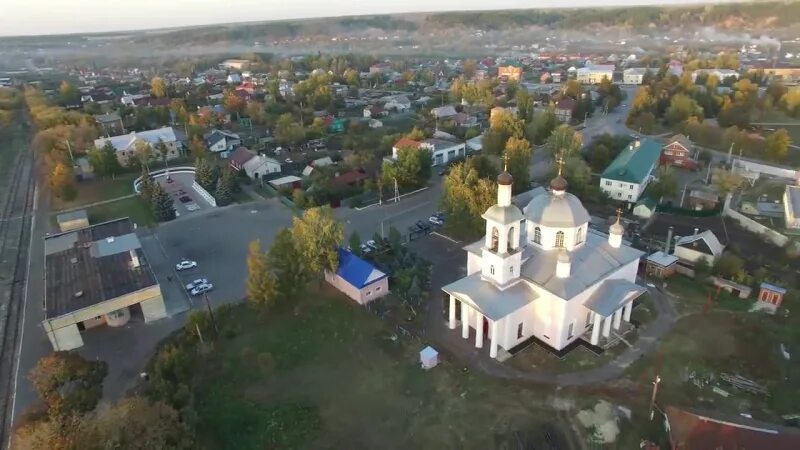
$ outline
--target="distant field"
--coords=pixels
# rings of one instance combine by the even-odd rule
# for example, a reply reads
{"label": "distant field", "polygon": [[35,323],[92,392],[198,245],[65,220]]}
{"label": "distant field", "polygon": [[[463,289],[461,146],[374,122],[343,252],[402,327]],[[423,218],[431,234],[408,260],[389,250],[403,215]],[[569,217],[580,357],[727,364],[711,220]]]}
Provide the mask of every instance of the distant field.
{"label": "distant field", "polygon": [[783,125],[773,126],[775,127],[766,126],[763,128],[773,128],[777,129],[781,128],[785,128],[789,134],[793,145],[800,145],[800,119],[790,117],[781,111],[771,110],[764,114],[764,115],[758,122],[770,123],[795,124],[791,126]]}

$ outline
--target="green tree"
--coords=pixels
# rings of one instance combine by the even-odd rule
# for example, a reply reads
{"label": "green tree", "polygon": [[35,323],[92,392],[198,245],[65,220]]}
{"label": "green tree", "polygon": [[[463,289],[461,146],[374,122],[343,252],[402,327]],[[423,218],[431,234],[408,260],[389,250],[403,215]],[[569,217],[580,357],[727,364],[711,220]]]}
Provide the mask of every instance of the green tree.
{"label": "green tree", "polygon": [[160,137],[155,145],[154,149],[156,153],[160,158],[164,164],[165,168],[168,168],[168,162],[167,164],[169,153],[169,149],[166,145]]}
{"label": "green tree", "polygon": [[668,124],[675,125],[685,121],[690,117],[695,117],[702,121],[703,115],[703,111],[694,99],[684,94],[676,94],[671,98],[669,106],[666,111],[664,117]]}
{"label": "green tree", "polygon": [[490,155],[500,155],[504,149],[507,136],[500,130],[491,128],[483,134],[482,143],[482,148],[484,153]]}
{"label": "green tree", "polygon": [[531,121],[526,130],[527,138],[536,145],[543,145],[558,125],[558,120],[552,108],[547,108],[547,109],[535,112]]}
{"label": "green tree", "polygon": [[545,145],[546,150],[552,155],[562,154],[566,157],[579,152],[583,143],[581,134],[577,132],[571,127],[563,123],[555,129],[547,139]]}
{"label": "green tree", "polygon": [[497,183],[493,180],[479,177],[476,170],[468,167],[466,163],[459,163],[452,166],[449,174],[444,181],[441,205],[447,217],[446,227],[457,235],[470,238],[479,233],[484,227],[484,222],[481,216],[487,209],[497,202]]}
{"label": "green tree", "polygon": [[296,122],[291,113],[285,113],[280,116],[277,121],[275,127],[275,138],[278,143],[282,145],[291,145],[296,144],[305,138],[305,133],[302,124]]}
{"label": "green tree", "polygon": [[362,242],[358,232],[355,229],[351,234],[349,238],[349,247],[350,251],[357,255],[361,256],[361,250],[360,246]]}
{"label": "green tree", "polygon": [[506,139],[510,137],[522,138],[524,135],[524,124],[513,112],[502,110],[504,111],[493,112],[490,121],[490,126],[493,130],[497,130],[504,134]]}
{"label": "green tree", "polygon": [[713,266],[712,272],[717,275],[721,276],[724,278],[730,279],[743,269],[744,262],[741,258],[730,252],[726,251],[715,263]]}
{"label": "green tree", "polygon": [[520,139],[512,137],[506,142],[505,153],[505,157],[507,161],[508,171],[512,176],[513,180],[513,191],[516,193],[523,192],[529,189],[530,185],[530,165],[532,161],[533,151],[529,142],[525,139]]}
{"label": "green tree", "polygon": [[103,147],[90,150],[88,154],[88,160],[94,171],[97,174],[104,177],[109,176],[113,178],[121,172],[122,168],[117,157],[115,149],[109,141],[106,141]]}
{"label": "green tree", "polygon": [[142,165],[141,170],[140,194],[146,203],[150,204],[152,200],[153,186],[156,182],[152,178],[146,168]]}
{"label": "green tree", "polygon": [[247,300],[258,307],[268,307],[274,302],[276,294],[275,278],[269,265],[269,261],[267,255],[262,251],[259,239],[250,242],[248,249],[247,263],[248,275],[246,286]]}
{"label": "green tree", "polygon": [[150,82],[151,91],[154,96],[159,98],[167,96],[167,87],[166,83],[164,79],[160,77],[153,77]]}
{"label": "green tree", "polygon": [[335,272],[338,267],[338,249],[344,238],[344,233],[342,224],[334,219],[329,207],[317,207],[306,210],[301,217],[293,218],[292,236],[297,246],[299,259],[304,265],[310,275],[321,277],[325,271]]}
{"label": "green tree", "polygon": [[195,160],[204,158],[208,155],[208,150],[206,146],[204,141],[198,136],[193,136],[189,143],[189,149],[191,156],[195,158]]}
{"label": "green tree", "polygon": [[766,154],[769,160],[779,162],[784,161],[788,153],[789,146],[791,142],[788,133],[786,129],[779,129],[767,136],[765,146]]}
{"label": "green tree", "polygon": [[399,252],[402,247],[402,236],[400,232],[394,226],[390,226],[388,236],[389,241],[392,251],[396,253]]}
{"label": "green tree", "polygon": [[800,87],[793,87],[783,94],[780,100],[780,104],[789,115],[793,117],[797,117],[800,116]]}
{"label": "green tree", "polygon": [[59,102],[64,105],[68,105],[77,103],[80,99],[80,93],[75,85],[65,80],[60,82],[59,91]]}
{"label": "green tree", "polygon": [[667,166],[659,168],[657,175],[656,180],[649,185],[647,190],[651,198],[655,198],[660,200],[664,197],[671,197],[676,195],[678,191],[678,180],[677,175],[674,170]]}
{"label": "green tree", "polygon": [[405,135],[407,138],[412,140],[419,141],[423,140],[427,137],[425,131],[415,126],[410,132]]}
{"label": "green tree", "polygon": [[211,166],[209,162],[204,159],[198,158],[195,163],[195,179],[202,188],[209,192],[213,192],[216,186],[216,174],[213,167]]}
{"label": "green tree", "polygon": [[382,181],[384,186],[394,186],[394,180],[396,180],[399,187],[404,189],[422,186],[429,180],[431,173],[432,161],[431,152],[426,149],[417,149],[409,147],[399,148],[397,154],[397,159],[392,162],[384,162],[382,169]]}
{"label": "green tree", "polygon": [[468,158],[465,162],[468,169],[474,169],[480,178],[487,178],[492,179],[496,178],[499,172],[497,167],[490,157],[481,154],[479,155],[474,155]]}
{"label": "green tree", "polygon": [[712,173],[712,183],[719,194],[724,196],[725,195],[737,191],[745,182],[744,178],[739,174],[722,169],[715,169]]}
{"label": "green tree", "polygon": [[66,201],[73,200],[77,194],[77,190],[75,184],[74,174],[72,169],[69,165],[59,162],[55,166],[50,175],[50,185],[55,195],[60,198]]}
{"label": "green tree", "polygon": [[297,299],[298,295],[304,290],[308,280],[308,275],[302,258],[298,250],[298,246],[293,237],[291,229],[283,228],[277,234],[267,254],[268,265],[272,272],[274,283],[274,293],[276,301],[286,301]]}
{"label": "green tree", "polygon": [[474,78],[477,68],[477,64],[475,60],[471,59],[466,59],[463,63],[463,71],[465,78],[470,79]]}
{"label": "green tree", "polygon": [[162,222],[173,220],[176,216],[176,211],[174,207],[174,202],[170,195],[163,188],[160,183],[155,182],[152,184],[151,197],[151,206],[154,217],[157,221]]}
{"label": "green tree", "polygon": [[46,406],[48,416],[55,420],[62,420],[74,414],[82,414],[93,410],[102,396],[102,383],[107,373],[107,363],[100,361],[88,361],[77,353],[58,351],[41,358],[30,372],[28,377],[37,393]]}

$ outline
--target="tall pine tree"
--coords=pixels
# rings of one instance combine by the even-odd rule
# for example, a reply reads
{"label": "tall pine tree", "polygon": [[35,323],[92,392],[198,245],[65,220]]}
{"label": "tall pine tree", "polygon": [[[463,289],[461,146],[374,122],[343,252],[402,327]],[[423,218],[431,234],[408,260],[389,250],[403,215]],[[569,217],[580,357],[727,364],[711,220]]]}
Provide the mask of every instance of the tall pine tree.
{"label": "tall pine tree", "polygon": [[259,307],[264,307],[268,306],[274,302],[276,290],[275,285],[275,278],[270,269],[267,254],[262,251],[259,239],[250,242],[248,249],[247,263],[248,271],[248,276],[246,286],[247,299],[253,304]]}
{"label": "tall pine tree", "polygon": [[146,167],[142,165],[141,172],[140,193],[142,197],[147,203],[151,203],[153,190],[153,185],[156,184],[151,177]]}
{"label": "tall pine tree", "polygon": [[196,160],[195,173],[195,178],[198,184],[204,189],[210,193],[214,192],[217,184],[216,175],[213,167],[204,159],[199,158]]}
{"label": "tall pine tree", "polygon": [[224,206],[230,204],[233,200],[233,174],[232,170],[228,169],[223,172],[222,176],[218,179],[214,193],[215,200],[218,206]]}
{"label": "tall pine tree", "polygon": [[176,216],[173,200],[160,184],[156,182],[152,182],[151,201],[151,205],[154,217],[157,221],[162,222],[173,220]]}

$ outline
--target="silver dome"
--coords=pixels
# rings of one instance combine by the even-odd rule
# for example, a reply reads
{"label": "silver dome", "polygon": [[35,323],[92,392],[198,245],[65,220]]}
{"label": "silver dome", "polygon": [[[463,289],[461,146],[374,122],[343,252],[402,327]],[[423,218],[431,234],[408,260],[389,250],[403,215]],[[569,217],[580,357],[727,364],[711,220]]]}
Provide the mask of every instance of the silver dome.
{"label": "silver dome", "polygon": [[578,198],[567,192],[556,194],[549,192],[537,196],[532,199],[524,209],[525,218],[528,221],[544,227],[561,228],[576,228],[589,222],[590,216]]}

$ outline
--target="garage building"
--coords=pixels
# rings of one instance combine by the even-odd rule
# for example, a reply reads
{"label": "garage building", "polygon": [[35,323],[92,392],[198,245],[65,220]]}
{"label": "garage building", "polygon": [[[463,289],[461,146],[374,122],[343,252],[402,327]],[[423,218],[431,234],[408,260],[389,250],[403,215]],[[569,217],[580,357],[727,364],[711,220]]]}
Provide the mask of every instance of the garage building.
{"label": "garage building", "polygon": [[132,315],[141,316],[146,323],[166,317],[166,311],[160,287],[145,256],[131,220],[123,218],[47,237],[45,241],[45,319],[42,323],[54,350],[69,350],[83,346],[82,330],[104,325],[116,327],[125,325]]}

